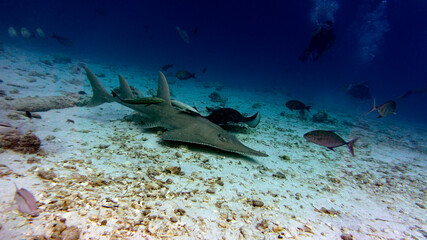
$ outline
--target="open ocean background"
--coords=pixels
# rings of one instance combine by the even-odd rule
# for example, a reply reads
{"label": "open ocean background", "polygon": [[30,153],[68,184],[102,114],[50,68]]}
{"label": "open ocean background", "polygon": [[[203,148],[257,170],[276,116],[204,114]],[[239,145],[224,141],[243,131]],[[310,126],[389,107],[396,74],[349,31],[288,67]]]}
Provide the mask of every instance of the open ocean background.
{"label": "open ocean background", "polygon": [[[1,0],[0,5],[0,41],[28,50],[52,53],[62,52],[73,57],[117,65],[129,66],[153,71],[168,63],[174,64],[173,71],[184,69],[196,73],[196,78],[200,81],[224,82],[228,86],[261,91],[281,92],[320,108],[333,107],[360,114],[371,109],[372,101],[356,101],[345,95],[343,89],[349,83],[367,81],[379,105],[412,89],[427,87],[427,69],[425,65],[427,53],[427,0],[354,1],[314,0],[288,1],[205,1],[201,0],[165,1],[161,0],[145,1],[59,1]],[[332,49],[315,62],[303,63],[298,60],[299,55],[307,47],[311,33],[316,26],[316,21],[322,22],[331,17],[335,21],[334,29],[337,39]],[[390,118],[425,123],[427,119],[427,93],[413,95],[402,101],[397,101],[397,115]],[[53,33],[73,40],[73,47],[62,46],[52,38],[38,39],[9,38],[7,30],[11,26],[18,30],[23,27],[33,30],[40,26],[49,37]],[[176,25],[186,31],[191,39],[189,45],[183,41],[176,30]],[[283,99],[283,109],[285,102],[290,99]],[[204,67],[208,70],[201,74]]]}

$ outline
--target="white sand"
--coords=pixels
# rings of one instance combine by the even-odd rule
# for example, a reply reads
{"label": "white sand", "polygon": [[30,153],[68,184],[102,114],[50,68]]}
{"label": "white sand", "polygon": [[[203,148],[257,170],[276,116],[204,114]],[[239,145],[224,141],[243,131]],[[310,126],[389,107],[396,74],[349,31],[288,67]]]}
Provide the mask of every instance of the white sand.
{"label": "white sand", "polygon": [[[236,135],[245,145],[270,154],[267,158],[238,156],[202,147],[163,143],[155,130],[143,129],[134,122],[122,121],[133,111],[114,102],[93,108],[77,107],[39,113],[43,119],[12,120],[7,117],[12,111],[0,110],[0,121],[18,125],[25,121],[24,129],[31,129],[42,141],[42,154],[35,155],[42,163],[29,164],[25,161],[34,155],[25,155],[8,150],[0,153],[0,161],[14,172],[0,177],[0,225],[0,239],[22,239],[37,235],[51,236],[54,224],[62,218],[67,226],[77,226],[81,231],[81,239],[164,239],[174,237],[178,239],[305,239],[340,239],[343,234],[350,234],[355,239],[426,239],[426,154],[426,129],[394,121],[392,116],[380,120],[328,109],[328,113],[339,120],[338,124],[322,124],[299,120],[297,112],[291,113],[284,105],[290,97],[277,93],[246,92],[226,87],[218,93],[229,98],[227,105],[250,115],[260,110],[263,119],[258,127]],[[13,98],[29,96],[53,96],[82,90],[92,94],[85,75],[72,73],[72,67],[80,63],[46,65],[38,61],[51,56],[6,47],[7,53],[1,55],[0,88]],[[117,74],[121,74],[144,94],[148,94],[149,89],[156,89],[156,71],[144,71],[98,64],[88,63],[93,72],[106,74],[101,80],[107,89],[118,85]],[[215,89],[202,87],[202,82],[173,80],[177,83],[169,85],[175,98],[201,109],[213,105],[207,96]],[[314,129],[334,129],[346,140],[361,137],[355,146],[356,157],[351,157],[345,145],[332,151],[304,140],[301,135]],[[40,216],[34,218],[14,210],[14,183],[32,192],[39,203]],[[35,174],[41,169],[52,170],[57,176],[52,180],[43,180]],[[167,173],[167,167],[181,167],[182,174]],[[29,77],[31,71],[51,75],[41,77]],[[253,206],[253,200],[264,202],[262,207]],[[260,109],[251,108],[254,103],[262,103]],[[321,110],[323,106],[313,106],[313,113]],[[6,85],[11,83],[27,87],[21,88]],[[8,93],[17,88],[20,93]],[[49,136],[54,136],[54,140],[45,140]],[[281,159],[286,154],[290,160]],[[282,178],[274,176],[281,172]],[[285,117],[279,114],[285,110]]]}

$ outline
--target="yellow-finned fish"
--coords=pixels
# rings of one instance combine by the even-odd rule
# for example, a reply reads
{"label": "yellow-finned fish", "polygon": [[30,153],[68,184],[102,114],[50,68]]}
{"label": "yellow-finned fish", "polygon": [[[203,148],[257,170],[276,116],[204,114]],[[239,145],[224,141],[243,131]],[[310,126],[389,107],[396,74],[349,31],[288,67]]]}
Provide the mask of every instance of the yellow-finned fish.
{"label": "yellow-finned fish", "polygon": [[392,114],[396,114],[395,109],[396,111],[396,102],[392,100],[390,100],[383,104],[376,107],[375,104],[375,98],[373,102],[373,107],[370,111],[365,114],[366,115],[375,110],[377,111],[379,115],[378,118],[384,117],[389,115]]}

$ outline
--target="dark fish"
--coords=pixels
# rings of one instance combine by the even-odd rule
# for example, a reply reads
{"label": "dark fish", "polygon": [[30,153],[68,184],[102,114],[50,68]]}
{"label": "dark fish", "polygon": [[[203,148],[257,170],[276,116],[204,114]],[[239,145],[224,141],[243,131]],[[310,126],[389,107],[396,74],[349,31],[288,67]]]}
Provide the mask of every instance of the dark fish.
{"label": "dark fish", "polygon": [[301,101],[295,100],[291,100],[287,102],[286,105],[291,111],[296,110],[305,110],[309,111],[311,107],[312,106],[307,106],[303,103]]}
{"label": "dark fish", "polygon": [[205,67],[202,69],[202,73],[205,74],[207,70],[207,68]]}
{"label": "dark fish", "polygon": [[29,118],[30,119],[40,119],[42,118],[41,115],[40,115],[36,113],[32,113],[29,111],[23,111],[25,112],[21,114]]}
{"label": "dark fish", "polygon": [[32,119],[32,115],[31,112],[27,111],[25,111],[25,115],[30,119]]}
{"label": "dark fish", "polygon": [[161,103],[165,101],[161,98],[157,97],[147,97],[135,99],[123,99],[118,96],[114,91],[112,91],[112,95],[117,98],[121,101],[125,103],[132,104],[148,104],[146,105]]}
{"label": "dark fish", "polygon": [[388,101],[385,103],[376,107],[375,104],[375,98],[373,102],[373,107],[370,111],[365,114],[366,115],[375,110],[377,111],[379,115],[378,118],[384,117],[389,115],[392,114],[396,114],[395,109],[396,111],[396,102],[392,100]]}
{"label": "dark fish", "polygon": [[425,88],[419,88],[407,91],[406,93],[396,98],[399,99],[404,99],[411,95],[416,94],[426,93],[427,91],[427,87],[423,87]]}
{"label": "dark fish", "polygon": [[160,68],[164,71],[166,71],[170,68],[173,67],[173,64],[167,64],[161,67],[163,68]]}
{"label": "dark fish", "polygon": [[331,150],[333,150],[333,148],[338,147],[343,145],[347,145],[349,149],[352,156],[354,156],[354,152],[353,147],[354,143],[359,139],[357,137],[352,140],[348,142],[345,142],[342,138],[332,131],[319,130],[315,130],[304,134],[304,138],[308,141],[326,147]]}
{"label": "dark fish", "polygon": [[74,124],[75,122],[75,121],[71,119],[67,119],[66,122],[67,123],[69,123]]}
{"label": "dark fish", "polygon": [[60,36],[59,36],[54,33],[52,36],[52,38],[56,39],[60,44],[65,46],[69,47],[73,45],[73,42],[70,40],[64,37]]}
{"label": "dark fish", "polygon": [[345,89],[345,93],[354,98],[363,100],[366,99],[371,99],[371,94],[368,82],[364,81],[364,82],[355,83],[351,83],[346,86]]}
{"label": "dark fish", "polygon": [[260,121],[260,117],[259,113],[257,113],[250,117],[245,117],[238,111],[234,109],[230,108],[222,108],[216,109],[206,108],[210,113],[211,111],[210,115],[204,117],[213,123],[214,123],[218,125],[226,125],[230,123],[244,123],[253,128],[257,126],[258,125]]}
{"label": "dark fish", "polygon": [[193,33],[195,36],[198,32],[198,27],[195,27],[193,31]]}
{"label": "dark fish", "polygon": [[186,80],[191,78],[195,78],[195,73],[191,73],[185,70],[181,70],[177,72],[176,73],[176,77],[180,80]]}
{"label": "dark fish", "polygon": [[17,204],[18,208],[18,210],[24,213],[26,213],[34,217],[38,216],[39,214],[37,210],[37,208],[36,201],[34,197],[30,192],[23,188],[19,189],[18,188],[15,183],[16,191],[14,199]]}

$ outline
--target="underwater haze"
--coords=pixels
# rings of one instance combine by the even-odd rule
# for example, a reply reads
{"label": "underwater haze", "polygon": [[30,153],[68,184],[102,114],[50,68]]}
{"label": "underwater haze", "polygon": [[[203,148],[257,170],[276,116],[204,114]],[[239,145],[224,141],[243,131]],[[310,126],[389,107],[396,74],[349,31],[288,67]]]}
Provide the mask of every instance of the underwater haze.
{"label": "underwater haze", "polygon": [[427,0],[421,0],[139,0],[0,0],[0,239],[347,239],[427,239]]}
{"label": "underwater haze", "polygon": [[[129,1],[120,4],[115,1],[6,1],[0,2],[1,34],[3,41],[43,49],[52,49],[83,58],[96,58],[110,63],[137,66],[153,69],[168,63],[174,63],[176,67],[194,72],[202,80],[214,80],[241,87],[270,91],[276,90],[289,92],[296,98],[312,97],[313,103],[330,104],[336,102],[332,96],[340,95],[347,84],[367,81],[372,92],[372,96],[382,102],[392,99],[412,89],[425,88],[427,84],[427,73],[424,64],[427,53],[427,3],[422,0],[399,1],[393,0],[336,1],[332,0],[273,1]],[[332,19],[336,36],[335,45],[317,61],[301,63],[298,58],[309,42],[311,33],[318,24]],[[49,37],[53,33],[72,39],[74,44],[70,49],[60,45],[52,39],[48,41],[19,42],[8,38],[6,29],[10,26],[33,28],[41,27]],[[426,94],[416,94],[398,103],[398,116],[425,121],[427,112]],[[176,30],[177,25],[189,34],[189,44],[183,41]],[[208,72],[202,77],[200,73],[205,66]]]}

